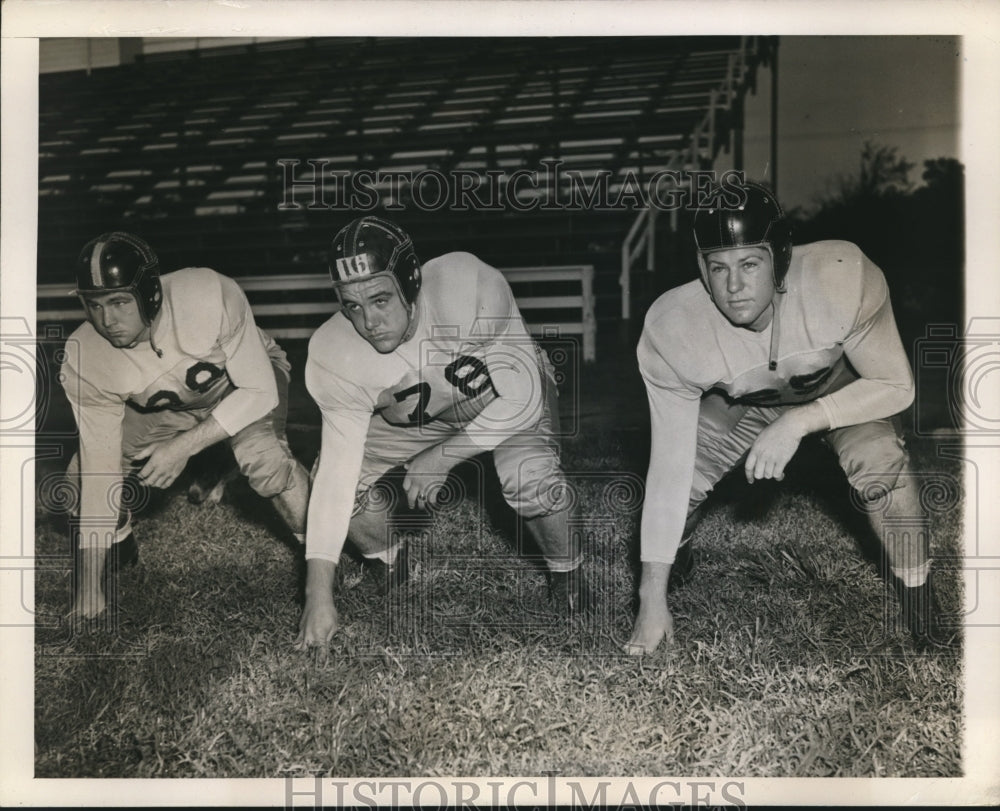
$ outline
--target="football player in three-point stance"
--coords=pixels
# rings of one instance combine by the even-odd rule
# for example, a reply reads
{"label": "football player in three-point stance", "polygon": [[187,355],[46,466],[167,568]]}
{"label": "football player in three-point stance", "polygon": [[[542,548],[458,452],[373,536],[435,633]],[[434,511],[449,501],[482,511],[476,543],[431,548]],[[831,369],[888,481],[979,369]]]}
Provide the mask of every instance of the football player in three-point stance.
{"label": "football player in three-point stance", "polygon": [[580,568],[582,556],[577,533],[570,533],[566,483],[559,459],[556,390],[550,364],[529,334],[504,276],[469,253],[450,253],[420,265],[409,236],[392,222],[370,216],[355,219],[334,237],[329,270],[343,308],[312,335],[305,373],[307,388],[321,410],[322,436],[308,512],[306,599],[298,639],[299,647],[325,646],[338,626],[333,596],[334,572],[348,537],[364,557],[381,561],[388,581],[401,582],[406,576],[405,545],[392,527],[399,514],[390,514],[372,488],[389,488],[398,496],[400,508],[421,511],[432,505],[450,470],[461,461],[491,451],[505,498],[524,521],[547,562],[554,598],[572,610],[590,601]]}
{"label": "football player in three-point stance", "polygon": [[67,474],[80,488],[78,526],[74,531],[79,560],[72,616],[82,619],[97,617],[105,608],[109,574],[138,558],[128,505],[122,505],[123,477],[157,488],[169,488],[192,455],[222,440],[230,444],[240,469],[256,492],[270,499],[293,533],[303,540],[309,476],[291,454],[285,438],[289,365],[281,348],[257,327],[244,293],[234,281],[207,268],[188,268],[160,276],[158,259],[146,241],[126,232],[109,232],[86,244],[76,266],[77,292],[88,319],[71,336],[60,375],[80,432],[79,452],[71,460]]}
{"label": "football player in three-point stance", "polygon": [[673,625],[667,602],[668,587],[686,582],[692,566],[691,537],[704,499],[722,476],[742,461],[747,480],[780,479],[804,436],[819,433],[834,451],[883,543],[908,628],[920,648],[944,641],[930,580],[926,522],[897,422],[892,418],[912,403],[914,392],[912,373],[897,330],[883,273],[851,242],[829,241],[793,247],[788,223],[772,193],[754,183],[736,188],[744,201],[697,211],[693,226],[702,278],[664,293],[648,311],[637,352],[651,411],[652,446],[641,526],[640,608],[626,651],[636,654],[651,651],[672,635]]}

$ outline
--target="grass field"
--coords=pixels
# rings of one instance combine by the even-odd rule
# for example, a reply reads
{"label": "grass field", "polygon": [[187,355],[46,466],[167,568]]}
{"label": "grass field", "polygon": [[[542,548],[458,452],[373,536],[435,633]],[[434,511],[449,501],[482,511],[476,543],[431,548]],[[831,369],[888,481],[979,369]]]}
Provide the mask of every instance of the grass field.
{"label": "grass field", "polygon": [[[678,633],[675,646],[636,660],[618,652],[632,625],[635,543],[648,445],[640,430],[601,430],[571,440],[565,452],[600,608],[588,618],[562,619],[548,605],[544,575],[491,499],[492,481],[472,466],[455,490],[468,492],[438,512],[430,532],[412,542],[412,580],[392,599],[382,599],[371,574],[353,557],[341,564],[337,599],[343,624],[326,659],[293,650],[299,609],[301,562],[261,500],[240,483],[231,485],[221,505],[195,507],[187,502],[182,482],[155,501],[136,524],[142,562],[121,576],[118,624],[71,638],[59,619],[69,603],[69,563],[59,517],[37,510],[36,777],[200,777],[524,775],[850,776],[961,776],[962,664],[960,653],[917,655],[895,620],[896,605],[883,588],[870,547],[861,544],[842,475],[822,449],[803,447],[782,487],[726,480],[714,495],[696,540],[699,563],[693,583],[670,598]],[[958,500],[944,500],[931,515],[934,552],[945,557],[937,575],[945,609],[958,615],[960,574],[946,560],[959,554],[961,509]],[[916,470],[959,475],[954,462],[936,460],[930,444],[912,443]],[[315,435],[293,435],[293,448],[308,448]]]}

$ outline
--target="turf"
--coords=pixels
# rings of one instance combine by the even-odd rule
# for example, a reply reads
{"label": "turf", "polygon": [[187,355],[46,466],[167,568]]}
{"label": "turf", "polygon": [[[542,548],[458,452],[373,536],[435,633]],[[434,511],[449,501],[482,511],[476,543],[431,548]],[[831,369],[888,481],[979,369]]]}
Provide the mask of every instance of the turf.
{"label": "turf", "polygon": [[[350,556],[339,567],[337,599],[343,625],[325,658],[293,648],[300,605],[302,561],[263,502],[241,484],[232,485],[219,506],[189,505],[181,483],[153,502],[136,524],[141,563],[120,575],[118,618],[73,636],[60,619],[69,604],[70,574],[60,517],[37,510],[36,777],[503,776],[551,772],[582,776],[961,776],[962,666],[960,652],[917,654],[900,627],[871,550],[849,508],[846,488],[832,460],[817,449],[801,451],[788,481],[780,487],[729,480],[718,488],[696,537],[698,563],[693,582],[670,597],[678,635],[674,646],[636,660],[619,652],[631,628],[644,439],[633,432],[604,433],[570,442],[564,456],[578,500],[578,524],[588,551],[587,571],[601,601],[597,611],[583,618],[563,618],[549,605],[544,573],[509,515],[496,506],[488,471],[466,468],[455,498],[435,516],[431,529],[411,542],[412,579],[390,599],[383,598],[369,569]],[[961,504],[956,498],[932,512],[932,544],[942,560],[937,577],[946,611],[956,615],[960,601],[958,570]],[[915,444],[915,467],[958,475],[927,446]]]}

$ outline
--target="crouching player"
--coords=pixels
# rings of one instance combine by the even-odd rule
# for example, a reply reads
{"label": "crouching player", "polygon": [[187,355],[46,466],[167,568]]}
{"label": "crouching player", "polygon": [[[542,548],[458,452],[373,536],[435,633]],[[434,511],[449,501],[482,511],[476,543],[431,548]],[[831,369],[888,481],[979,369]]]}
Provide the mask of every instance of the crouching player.
{"label": "crouching player", "polygon": [[640,609],[627,650],[636,654],[651,651],[672,635],[673,622],[667,605],[667,588],[688,580],[693,562],[691,541],[703,501],[722,476],[742,462],[747,480],[780,479],[804,436],[819,433],[833,450],[856,492],[885,548],[907,625],[918,647],[945,642],[931,585],[926,531],[886,531],[901,520],[914,530],[927,525],[895,416],[913,401],[912,373],[897,330],[883,273],[851,242],[830,241],[792,247],[790,228],[776,199],[765,188],[748,183],[725,192],[741,199],[696,212],[694,229],[701,279],[666,292],[648,310],[637,354],[651,409],[652,446],[641,526]]}
{"label": "crouching player", "polygon": [[522,518],[546,560],[554,599],[570,610],[585,607],[590,598],[580,567],[582,556],[577,533],[570,533],[558,444],[557,394],[550,365],[528,332],[503,274],[468,253],[450,253],[420,265],[410,237],[393,223],[371,216],[354,220],[333,238],[329,270],[343,308],[312,335],[306,369],[306,386],[322,412],[322,440],[308,511],[306,599],[298,639],[299,647],[325,646],[338,626],[332,588],[343,545],[348,537],[363,556],[381,561],[391,582],[406,579],[405,545],[379,500],[370,497],[375,487],[395,488],[401,510],[426,510],[455,464],[490,450],[507,501]]}
{"label": "crouching player", "polygon": [[111,231],[86,244],[76,266],[77,292],[88,320],[73,333],[67,346],[79,350],[67,352],[60,376],[79,429],[79,451],[71,461],[66,475],[79,486],[80,500],[74,542],[78,548],[77,577],[72,617],[92,619],[106,609],[106,591],[116,568],[133,562],[139,557],[127,504],[122,504],[122,493],[137,484],[167,489],[194,454],[220,441],[229,442],[240,469],[254,490],[271,501],[292,532],[302,540],[308,499],[309,475],[291,454],[285,438],[289,365],[281,348],[257,327],[245,295],[235,281],[206,268],[188,268],[160,276],[157,256],[145,241],[129,233]]}

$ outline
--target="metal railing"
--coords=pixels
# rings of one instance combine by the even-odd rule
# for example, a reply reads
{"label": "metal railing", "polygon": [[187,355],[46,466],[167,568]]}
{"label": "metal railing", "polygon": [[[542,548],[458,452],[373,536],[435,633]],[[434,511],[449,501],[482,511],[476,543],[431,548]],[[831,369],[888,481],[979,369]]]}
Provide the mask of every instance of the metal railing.
{"label": "metal railing", "polygon": [[[593,288],[594,268],[591,264],[498,268],[510,284],[533,283],[563,283],[565,289],[560,294],[541,294],[515,295],[515,299],[532,335],[547,338],[579,335],[584,361],[596,361],[596,331],[595,300]],[[316,291],[330,292],[330,279],[326,273],[276,276],[255,276],[233,277],[248,296],[255,317],[277,318],[279,323],[261,327],[275,338],[308,339],[316,328],[302,325],[302,316],[331,315],[340,308],[334,300],[316,301]],[[72,290],[73,284],[47,284],[37,286],[38,308],[36,318],[38,323],[83,322],[84,314]],[[256,292],[290,292],[295,300],[280,302],[256,301]],[[557,312],[565,318],[554,322],[547,314]]]}
{"label": "metal railing", "polygon": [[[757,53],[757,38],[742,37],[738,52],[728,55],[726,75],[720,87],[710,90],[708,110],[693,131],[687,148],[672,153],[665,169],[682,173],[688,169],[699,168],[704,143],[709,159],[713,158],[713,152],[716,136],[716,116],[718,111],[729,111],[738,95],[744,92],[748,68],[748,52]],[[619,279],[622,295],[622,320],[629,320],[631,316],[631,272],[638,259],[645,258],[645,270],[652,272],[655,267],[656,235],[656,224],[660,211],[651,203],[637,215],[623,241],[621,252],[621,273]],[[671,208],[671,230],[677,231],[677,210]]]}

